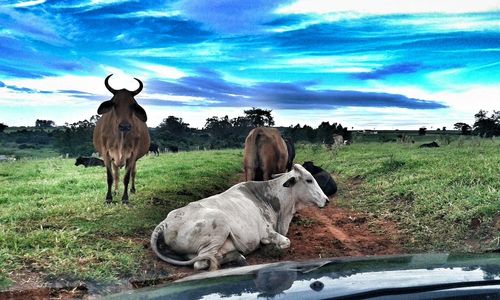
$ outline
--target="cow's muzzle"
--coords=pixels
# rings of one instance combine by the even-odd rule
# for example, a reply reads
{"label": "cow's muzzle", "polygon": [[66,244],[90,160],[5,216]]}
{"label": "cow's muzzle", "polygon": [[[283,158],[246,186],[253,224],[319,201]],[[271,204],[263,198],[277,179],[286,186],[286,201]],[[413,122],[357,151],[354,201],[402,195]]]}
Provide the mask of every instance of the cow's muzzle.
{"label": "cow's muzzle", "polygon": [[131,130],[132,126],[130,123],[126,122],[121,122],[118,127],[121,132],[129,132]]}
{"label": "cow's muzzle", "polygon": [[327,197],[323,200],[325,200],[324,205],[320,208],[323,208],[327,206],[328,205],[330,201],[328,197]]}

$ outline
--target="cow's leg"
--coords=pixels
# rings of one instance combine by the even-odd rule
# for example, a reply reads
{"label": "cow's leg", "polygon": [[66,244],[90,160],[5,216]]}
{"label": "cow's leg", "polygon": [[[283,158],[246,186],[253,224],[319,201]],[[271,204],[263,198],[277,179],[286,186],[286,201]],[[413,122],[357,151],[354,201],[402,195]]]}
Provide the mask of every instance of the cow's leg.
{"label": "cow's leg", "polygon": [[108,203],[108,204],[112,202],[112,196],[111,189],[113,182],[112,166],[111,165],[112,163],[109,157],[105,156],[104,159],[106,168],[107,178],[107,184],[108,190],[107,188],[106,203]]}
{"label": "cow's leg", "polygon": [[262,180],[266,181],[272,179],[271,176],[273,174],[271,174],[273,170],[271,168],[273,165],[273,163],[277,163],[278,162],[273,162],[268,159],[263,159],[262,163],[261,161],[262,167],[261,166],[262,172]]}
{"label": "cow's leg", "polygon": [[131,193],[135,193],[136,191],[135,185],[136,169],[136,163],[134,163],[134,166],[131,173],[131,187],[130,191]]}
{"label": "cow's leg", "polygon": [[126,175],[125,173],[123,184],[124,182],[124,192],[122,198],[122,203],[124,204],[128,204],[128,187],[130,180],[130,176],[131,178],[132,171],[135,167],[135,159],[131,159],[128,159],[126,163]]}
{"label": "cow's leg", "polygon": [[231,239],[231,238],[228,237],[224,243],[215,256],[216,260],[217,258],[218,265],[221,265],[234,261],[240,266],[245,265],[247,265],[245,257],[238,252]]}
{"label": "cow's leg", "polygon": [[228,225],[225,225],[215,220],[212,222],[207,222],[213,231],[217,227],[217,234],[212,235],[212,237],[208,238],[204,237],[207,242],[199,251],[197,256],[201,257],[205,257],[205,259],[195,262],[193,267],[198,270],[203,269],[209,268],[210,271],[216,270],[220,267],[220,262],[229,259],[234,260],[234,254],[224,257],[229,253],[237,250],[232,241],[229,237],[230,233],[230,229]]}
{"label": "cow's leg", "polygon": [[249,167],[245,167],[244,169],[245,173],[245,181],[249,181],[254,180],[254,172],[253,168]]}
{"label": "cow's leg", "polygon": [[274,244],[278,246],[278,248],[282,249],[289,248],[290,246],[290,240],[284,236],[274,231],[269,231],[267,236],[262,238],[261,241],[262,244]]}
{"label": "cow's leg", "polygon": [[119,178],[119,167],[114,164],[113,165],[113,172],[114,190],[114,195],[117,195],[118,190]]}

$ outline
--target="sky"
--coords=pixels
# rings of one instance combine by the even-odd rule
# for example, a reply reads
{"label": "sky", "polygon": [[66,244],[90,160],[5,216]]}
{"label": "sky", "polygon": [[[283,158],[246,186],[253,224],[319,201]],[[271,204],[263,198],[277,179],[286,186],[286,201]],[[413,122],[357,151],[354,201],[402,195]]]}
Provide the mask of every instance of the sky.
{"label": "sky", "polygon": [[144,83],[144,90],[135,98],[148,114],[148,127],[154,127],[170,115],[181,118],[192,127],[202,128],[209,117],[227,115],[231,118],[243,115],[243,110],[253,107],[271,109],[277,126],[305,125],[316,127],[323,121],[335,122],[357,129],[409,129],[446,127],[450,130],[456,122],[474,123],[474,114],[481,110],[500,110],[500,0],[455,1],[447,0],[360,0],[356,1],[296,0],[287,1],[265,0],[240,1],[230,0],[133,1],[125,0],[56,0],[0,1],[0,122],[10,126],[33,126],[36,119],[53,120],[58,126],[86,119],[96,114],[100,103],[113,97],[104,85],[104,78],[111,73],[110,84],[115,89],[137,90],[137,77]]}

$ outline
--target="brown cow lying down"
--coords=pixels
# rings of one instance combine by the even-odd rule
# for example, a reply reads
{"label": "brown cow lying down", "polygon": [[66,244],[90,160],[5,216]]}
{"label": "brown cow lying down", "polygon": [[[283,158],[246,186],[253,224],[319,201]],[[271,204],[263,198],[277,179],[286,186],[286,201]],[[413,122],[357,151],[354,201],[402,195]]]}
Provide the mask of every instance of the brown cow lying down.
{"label": "brown cow lying down", "polygon": [[266,127],[259,127],[250,131],[245,141],[244,156],[244,167],[246,180],[249,181],[253,180],[258,181],[271,179],[271,175],[287,172],[288,153],[287,146],[278,129]]}
{"label": "brown cow lying down", "polygon": [[[274,244],[281,248],[289,248],[290,240],[285,237],[294,213],[303,207],[308,206],[324,207],[329,201],[327,197],[321,190],[311,174],[300,165],[295,164],[290,172],[286,173],[275,179],[260,182],[252,181],[239,183],[222,193],[191,203],[184,207],[171,211],[164,220],[154,230],[151,237],[151,246],[156,255],[163,260],[174,265],[194,265],[194,269],[203,269],[208,267],[212,270],[217,269],[219,265],[232,261],[245,261],[244,255],[256,250],[262,244]],[[188,260],[181,260],[184,256]]]}

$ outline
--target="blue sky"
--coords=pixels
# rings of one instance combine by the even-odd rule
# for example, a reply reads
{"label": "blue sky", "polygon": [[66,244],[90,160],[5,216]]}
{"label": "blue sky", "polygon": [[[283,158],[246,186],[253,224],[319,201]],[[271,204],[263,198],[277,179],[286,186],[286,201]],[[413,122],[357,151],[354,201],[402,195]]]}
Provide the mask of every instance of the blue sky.
{"label": "blue sky", "polygon": [[99,103],[111,98],[102,81],[113,72],[110,82],[115,89],[125,88],[132,90],[137,88],[136,76],[144,82],[144,90],[136,98],[148,113],[150,127],[156,126],[170,114],[180,117],[191,126],[201,128],[208,117],[228,115],[233,118],[243,114],[243,110],[252,107],[272,109],[277,125],[307,124],[316,127],[322,121],[338,122],[353,128],[403,129],[448,127],[459,121],[473,123],[473,116],[479,109],[500,110],[500,0],[468,1],[406,1],[384,0],[349,1],[301,0],[285,1],[263,0],[244,1],[224,0],[156,1],[94,0],[52,1],[48,0],[16,1],[0,1],[0,121],[10,126],[34,125],[36,119],[50,119],[60,125],[86,119],[95,114]]}

